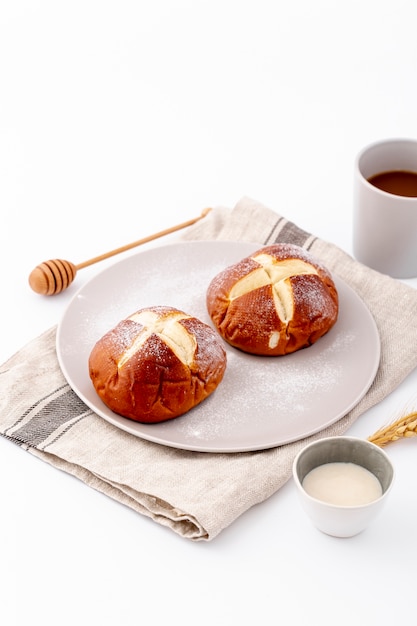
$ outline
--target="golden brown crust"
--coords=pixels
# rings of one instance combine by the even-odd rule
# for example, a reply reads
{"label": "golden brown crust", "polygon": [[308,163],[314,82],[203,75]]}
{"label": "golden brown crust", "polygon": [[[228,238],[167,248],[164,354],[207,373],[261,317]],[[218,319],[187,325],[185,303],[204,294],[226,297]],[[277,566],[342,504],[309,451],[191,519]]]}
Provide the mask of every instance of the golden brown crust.
{"label": "golden brown crust", "polygon": [[321,262],[301,247],[290,244],[275,244],[262,248],[219,273],[211,282],[207,291],[207,308],[210,316],[219,333],[230,345],[252,354],[277,356],[290,353],[313,344],[335,324],[338,314],[338,294],[331,274]]}
{"label": "golden brown crust", "polygon": [[226,368],[226,353],[216,332],[200,320],[174,308],[158,306],[139,310],[107,333],[94,345],[89,358],[89,374],[97,393],[104,403],[114,412],[139,422],[150,423],[165,421],[182,415],[207,398],[220,384]]}

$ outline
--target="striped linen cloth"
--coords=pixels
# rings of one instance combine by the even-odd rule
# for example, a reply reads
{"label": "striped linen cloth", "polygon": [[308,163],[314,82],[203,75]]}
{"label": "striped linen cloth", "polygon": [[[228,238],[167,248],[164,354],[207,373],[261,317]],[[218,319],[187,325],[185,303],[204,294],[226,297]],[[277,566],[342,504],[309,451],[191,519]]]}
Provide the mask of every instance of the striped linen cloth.
{"label": "striped linen cloth", "polygon": [[377,324],[381,341],[381,363],[375,379],[366,395],[347,415],[314,437],[265,451],[225,454],[192,452],[164,446],[143,440],[120,430],[105,421],[84,405],[67,384],[58,365],[55,346],[56,328],[51,328],[25,346],[0,368],[0,431],[3,436],[53,466],[75,476],[88,485],[188,539],[210,541],[248,509],[272,495],[290,478],[293,457],[309,439],[344,433],[360,415],[392,392],[417,365],[417,326],[415,322],[417,290],[363,266],[332,244],[319,239],[254,200],[243,197],[233,209],[219,207],[212,210],[207,217],[188,229],[182,239],[195,240],[215,239],[258,242],[262,245],[275,242],[292,242],[310,250],[354,289],[367,305]]}

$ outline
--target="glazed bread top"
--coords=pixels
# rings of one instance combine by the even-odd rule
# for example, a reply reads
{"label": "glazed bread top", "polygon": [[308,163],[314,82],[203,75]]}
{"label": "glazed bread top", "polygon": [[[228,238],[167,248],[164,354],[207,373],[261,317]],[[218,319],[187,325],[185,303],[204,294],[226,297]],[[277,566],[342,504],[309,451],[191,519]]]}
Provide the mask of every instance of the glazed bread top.
{"label": "glazed bread top", "polygon": [[212,320],[221,336],[232,345],[248,352],[265,355],[282,355],[310,345],[329,330],[336,321],[338,313],[338,294],[330,272],[312,255],[294,244],[276,244],[264,247],[219,273],[211,282],[207,291],[207,308]]}
{"label": "glazed bread top", "polygon": [[226,353],[216,332],[209,326],[198,319],[173,307],[157,306],[139,310],[120,322],[97,342],[90,354],[89,363],[90,376],[97,393],[111,410],[126,417],[143,422],[159,422],[179,416],[194,407],[214,391],[222,380],[226,367]]}

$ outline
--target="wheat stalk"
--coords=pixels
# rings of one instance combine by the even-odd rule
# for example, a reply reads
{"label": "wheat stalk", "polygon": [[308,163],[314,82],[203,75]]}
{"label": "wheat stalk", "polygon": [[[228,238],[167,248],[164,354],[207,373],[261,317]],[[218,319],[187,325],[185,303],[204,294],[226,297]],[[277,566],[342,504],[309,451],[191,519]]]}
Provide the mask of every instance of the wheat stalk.
{"label": "wheat stalk", "polygon": [[408,438],[417,436],[417,411],[409,414],[394,421],[390,424],[381,428],[368,438],[369,441],[381,447],[403,438]]}

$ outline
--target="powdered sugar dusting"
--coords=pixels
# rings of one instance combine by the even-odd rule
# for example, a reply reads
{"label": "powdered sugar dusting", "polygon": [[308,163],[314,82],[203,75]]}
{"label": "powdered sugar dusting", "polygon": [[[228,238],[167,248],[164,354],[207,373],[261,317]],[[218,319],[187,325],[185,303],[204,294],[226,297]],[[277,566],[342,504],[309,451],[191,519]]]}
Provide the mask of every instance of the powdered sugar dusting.
{"label": "powdered sugar dusting", "polygon": [[[215,391],[215,400],[201,408],[204,420],[196,413],[177,425],[184,433],[193,431],[200,439],[212,437],[213,431],[224,434],[233,432],[236,428],[250,427],[255,421],[259,424],[262,420],[262,415],[273,416],[274,428],[279,430],[281,424],[286,428],[289,423],[297,424],[304,416],[308,416],[317,397],[320,397],[323,407],[334,392],[334,388],[343,383],[344,368],[340,362],[329,357],[330,353],[337,354],[338,348],[330,343],[327,350],[314,352],[313,347],[306,349],[301,353],[279,357],[260,357],[244,354],[234,349],[228,349],[228,368],[223,384]],[[339,348],[350,344],[342,338],[339,342]]]}

